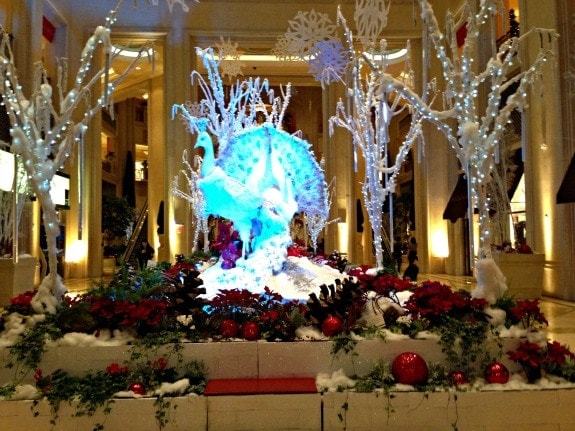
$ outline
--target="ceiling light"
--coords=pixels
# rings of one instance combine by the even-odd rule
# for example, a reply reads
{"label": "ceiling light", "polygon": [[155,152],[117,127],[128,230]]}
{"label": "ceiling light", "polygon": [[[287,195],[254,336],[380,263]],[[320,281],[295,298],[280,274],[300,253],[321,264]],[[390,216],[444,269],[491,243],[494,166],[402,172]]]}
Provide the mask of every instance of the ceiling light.
{"label": "ceiling light", "polygon": [[139,57],[145,57],[152,56],[154,52],[152,48],[142,49],[144,48],[122,48],[114,46],[113,49],[114,54],[125,57],[134,58]]}
{"label": "ceiling light", "polygon": [[389,51],[383,54],[379,53],[369,52],[364,53],[367,57],[373,60],[380,61],[382,60],[382,58],[386,60],[388,64],[392,64],[397,63],[404,61],[409,51],[405,48],[404,48],[393,51]]}

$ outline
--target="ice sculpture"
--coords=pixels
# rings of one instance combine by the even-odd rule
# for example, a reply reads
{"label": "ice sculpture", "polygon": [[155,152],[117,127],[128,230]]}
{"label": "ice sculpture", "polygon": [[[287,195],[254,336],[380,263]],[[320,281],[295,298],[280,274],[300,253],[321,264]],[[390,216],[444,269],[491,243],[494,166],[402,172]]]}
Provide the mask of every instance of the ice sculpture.
{"label": "ice sculpture", "polygon": [[[241,254],[234,267],[222,266],[222,260],[204,271],[201,275],[209,295],[220,289],[243,288],[258,291],[268,284],[271,276],[284,272],[289,265],[287,261],[287,247],[291,244],[290,223],[294,215],[300,212],[327,220],[329,210],[327,193],[328,189],[322,169],[316,160],[309,143],[281,129],[281,120],[289,99],[289,85],[286,100],[274,97],[266,81],[249,79],[232,86],[226,96],[218,71],[218,64],[212,52],[204,52],[204,64],[208,72],[209,85],[198,73],[198,79],[206,96],[195,109],[178,105],[189,131],[198,134],[195,146],[204,150],[197,186],[202,196],[203,206],[193,209],[202,212],[202,217],[215,216],[231,221],[242,242]],[[317,278],[313,270],[292,267],[291,272],[303,286],[314,287],[308,280]],[[272,94],[270,103],[265,103],[261,96],[264,90]],[[214,137],[217,141],[218,155],[214,145]]]}

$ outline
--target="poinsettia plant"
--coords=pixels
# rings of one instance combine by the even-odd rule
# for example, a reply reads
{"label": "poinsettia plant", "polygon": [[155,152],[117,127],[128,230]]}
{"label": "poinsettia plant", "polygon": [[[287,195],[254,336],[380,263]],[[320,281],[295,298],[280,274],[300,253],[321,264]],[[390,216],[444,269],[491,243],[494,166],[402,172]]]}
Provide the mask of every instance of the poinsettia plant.
{"label": "poinsettia plant", "polygon": [[356,277],[358,281],[366,291],[373,291],[376,296],[381,296],[390,298],[397,303],[401,303],[397,295],[399,292],[405,292],[414,288],[413,284],[407,279],[401,278],[394,274],[385,271],[369,272],[370,266],[360,266],[350,270],[348,273],[351,276]]}
{"label": "poinsettia plant", "polygon": [[216,333],[223,320],[230,319],[240,326],[248,322],[255,322],[259,327],[262,338],[269,340],[279,340],[286,341],[295,339],[295,330],[301,323],[302,317],[305,310],[305,305],[296,300],[287,301],[279,294],[266,287],[263,293],[255,293],[245,289],[236,289],[222,290],[210,301],[207,309],[208,317]]}
{"label": "poinsettia plant", "polygon": [[547,326],[548,322],[539,306],[539,300],[536,299],[532,300],[517,300],[507,311],[507,319],[510,324],[516,324],[520,323],[525,329],[533,329],[538,326]]}
{"label": "poinsettia plant", "polygon": [[511,360],[520,364],[525,372],[529,381],[532,382],[541,376],[542,371],[559,376],[567,378],[572,381],[575,381],[575,376],[572,372],[573,364],[575,360],[575,354],[570,351],[568,347],[561,344],[555,341],[551,342],[547,342],[543,345],[537,343],[526,341],[521,341],[516,350],[506,352]]}
{"label": "poinsettia plant", "polygon": [[405,308],[409,311],[414,319],[423,319],[429,322],[429,327],[434,327],[441,326],[448,318],[456,318],[461,320],[474,321],[480,320],[485,321],[486,317],[484,310],[488,303],[484,298],[474,298],[466,291],[453,291],[451,287],[438,282],[426,281],[417,287],[405,304]]}

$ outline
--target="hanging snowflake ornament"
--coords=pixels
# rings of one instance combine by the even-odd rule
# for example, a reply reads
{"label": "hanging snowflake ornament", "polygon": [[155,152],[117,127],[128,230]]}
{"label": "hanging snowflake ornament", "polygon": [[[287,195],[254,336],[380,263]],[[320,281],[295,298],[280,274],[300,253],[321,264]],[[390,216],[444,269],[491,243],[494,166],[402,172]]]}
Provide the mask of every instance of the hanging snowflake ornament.
{"label": "hanging snowflake ornament", "polygon": [[308,72],[314,76],[315,80],[321,82],[322,86],[339,81],[344,73],[349,61],[347,52],[340,41],[330,41],[322,41],[318,42],[312,51],[308,62],[309,68]]}
{"label": "hanging snowflake ornament", "polygon": [[[175,4],[177,4],[181,5],[183,13],[184,12],[189,12],[189,7],[186,3],[186,0],[165,0],[168,5],[170,13],[171,13]],[[159,5],[159,0],[146,0],[148,4],[155,6]],[[134,0],[134,6],[138,5],[137,4],[137,0]],[[197,3],[199,3],[199,1],[197,0],[193,0]]]}
{"label": "hanging snowflake ornament", "polygon": [[294,48],[289,42],[285,34],[279,36],[277,40],[276,44],[272,50],[272,54],[280,60],[285,61],[290,61],[298,59],[298,52]]}
{"label": "hanging snowflake ornament", "polygon": [[354,14],[354,19],[357,28],[356,32],[358,41],[359,39],[365,48],[375,45],[378,37],[387,25],[388,15],[392,1],[380,0],[356,0],[356,6]]}
{"label": "hanging snowflake ornament", "polygon": [[239,75],[243,75],[242,68],[246,65],[240,61],[240,54],[237,43],[232,43],[228,37],[228,41],[224,41],[223,37],[220,37],[220,43],[215,45],[219,53],[220,62],[219,66],[221,71],[222,76],[227,76],[231,80]]}
{"label": "hanging snowflake ornament", "polygon": [[303,59],[309,56],[319,42],[328,41],[337,41],[336,26],[332,23],[327,14],[317,13],[313,8],[311,12],[305,12],[299,11],[296,15],[294,19],[289,21],[289,26],[288,30],[285,34],[285,41],[287,45],[287,51],[295,54],[298,58]]}

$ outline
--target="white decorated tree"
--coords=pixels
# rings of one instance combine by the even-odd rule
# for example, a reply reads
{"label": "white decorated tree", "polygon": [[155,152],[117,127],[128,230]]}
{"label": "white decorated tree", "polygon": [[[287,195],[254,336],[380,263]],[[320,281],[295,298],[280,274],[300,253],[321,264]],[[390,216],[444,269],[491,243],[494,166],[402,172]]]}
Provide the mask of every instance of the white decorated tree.
{"label": "white decorated tree", "polygon": [[[188,152],[184,151],[182,158],[182,162],[184,166],[180,171],[179,175],[175,176],[172,185],[172,194],[176,197],[181,198],[188,202],[192,210],[194,230],[193,238],[192,253],[198,251],[198,247],[200,235],[203,235],[203,252],[209,252],[209,244],[208,237],[209,231],[208,218],[205,214],[204,208],[205,204],[203,196],[198,186],[199,174],[201,166],[201,157],[196,155],[195,159],[199,169],[194,169],[188,158]],[[184,179],[185,188],[180,187],[180,176]]]}
{"label": "white decorated tree", "polygon": [[[554,30],[534,28],[519,36],[509,38],[498,47],[496,43],[495,20],[501,11],[499,2],[494,0],[482,0],[478,10],[474,9],[472,2],[468,2],[464,11],[467,33],[462,45],[458,44],[455,25],[452,16],[448,13],[446,20],[445,33],[441,30],[430,3],[425,0],[420,0],[424,30],[441,66],[445,88],[443,92],[444,108],[437,110],[414,95],[409,96],[410,102],[423,117],[435,124],[451,144],[467,176],[471,199],[469,210],[479,209],[479,258],[491,258],[492,232],[489,214],[493,197],[489,192],[499,158],[507,127],[510,122],[511,113],[515,110],[522,112],[528,108],[528,92],[530,87],[536,85],[543,65],[554,58],[553,52],[555,40],[558,36]],[[521,50],[527,39],[537,37],[541,43],[532,65],[520,64]],[[488,34],[493,56],[483,65],[475,63],[477,49],[484,34]],[[504,94],[511,86],[516,86],[515,92],[505,99]],[[390,88],[400,88],[400,84],[391,79],[388,84]],[[401,92],[410,93],[402,88]]]}
{"label": "white decorated tree", "polygon": [[[114,88],[127,76],[148,47],[144,47],[128,68],[111,82],[107,73],[111,63],[118,54],[113,49],[111,37],[111,27],[115,20],[119,5],[106,19],[106,25],[97,27],[86,43],[81,54],[80,65],[69,89],[68,84],[69,69],[65,59],[59,59],[56,87],[52,85],[41,61],[35,64],[31,88],[25,89],[21,86],[7,34],[3,33],[0,48],[0,92],[10,120],[12,141],[9,149],[21,159],[30,186],[41,206],[48,250],[49,273],[42,282],[32,303],[37,312],[55,312],[55,306],[65,289],[57,272],[57,237],[59,233],[59,220],[55,205],[50,194],[51,182],[57,171],[63,169],[67,160],[78,147],[79,163],[83,163],[84,137],[90,121],[104,107],[109,105]],[[106,63],[93,71],[95,58],[100,50]],[[102,95],[94,98],[94,94]]]}
{"label": "white decorated tree", "polygon": [[[335,115],[330,119],[330,133],[333,134],[335,126],[342,127],[350,133],[354,149],[355,168],[357,172],[358,153],[362,156],[364,163],[364,175],[362,183],[363,198],[372,230],[377,268],[384,268],[384,250],[391,251],[392,246],[383,224],[383,204],[395,190],[396,178],[411,148],[421,133],[421,116],[416,112],[412,113],[412,126],[394,161],[389,159],[389,126],[393,117],[408,109],[404,96],[394,89],[384,86],[389,75],[387,71],[392,61],[386,40],[378,40],[380,33],[387,24],[387,16],[391,3],[383,1],[357,3],[354,18],[359,35],[354,37],[342,13],[338,9],[338,23],[343,27],[345,43],[341,42],[336,33],[336,28],[324,14],[299,12],[294,20],[290,22],[290,27],[276,49],[279,56],[305,59],[310,67],[310,73],[325,86],[336,81],[346,86],[346,99],[338,102]],[[409,59],[405,63],[403,86],[407,88],[412,76]],[[361,48],[357,50],[356,39],[360,42]]]}
{"label": "white decorated tree", "polygon": [[[364,156],[366,177],[363,186],[364,199],[374,234],[377,265],[382,263],[379,229],[381,225],[381,205],[394,187],[394,175],[416,139],[421,138],[421,125],[424,120],[436,126],[450,144],[466,173],[471,197],[470,211],[477,208],[479,212],[479,258],[490,258],[492,237],[489,213],[493,196],[488,193],[496,170],[500,148],[512,112],[527,110],[528,89],[537,83],[543,64],[553,58],[553,47],[558,34],[553,30],[534,28],[520,36],[510,38],[497,47],[496,42],[496,20],[503,7],[498,0],[482,0],[477,11],[472,0],[465,3],[462,20],[467,26],[467,35],[462,45],[458,44],[454,19],[448,12],[444,33],[428,0],[418,0],[423,22],[423,53],[426,60],[433,48],[441,67],[445,88],[440,91],[437,78],[426,82],[427,70],[423,70],[424,90],[421,95],[410,86],[410,81],[396,78],[386,71],[386,42],[382,39],[379,44],[379,61],[369,55],[387,20],[389,5],[385,0],[374,0],[356,3],[355,21],[360,33],[357,39],[363,43],[363,50],[358,53],[355,48],[355,42],[341,13],[338,19],[344,26],[348,49],[324,49],[336,39],[331,28],[322,35],[313,33],[327,26],[315,25],[313,30],[309,28],[312,16],[300,12],[278,44],[278,52],[301,58],[305,43],[313,42],[316,49],[307,48],[310,71],[324,84],[340,80],[348,87],[347,102],[340,101],[330,124],[343,127],[351,133],[354,147],[361,149]],[[412,125],[393,164],[386,158],[385,147],[388,137],[389,120],[398,101],[409,104],[412,114]],[[530,37],[538,37],[541,47],[532,64],[517,66],[517,61],[521,56],[520,50]],[[483,65],[474,65],[480,38],[485,34],[490,35],[492,57]],[[390,176],[383,185],[376,173],[387,172]],[[502,97],[511,86],[517,86],[516,92],[506,98]],[[438,99],[444,103],[437,108],[434,102]]]}

